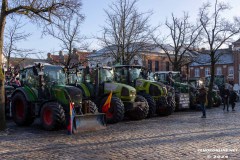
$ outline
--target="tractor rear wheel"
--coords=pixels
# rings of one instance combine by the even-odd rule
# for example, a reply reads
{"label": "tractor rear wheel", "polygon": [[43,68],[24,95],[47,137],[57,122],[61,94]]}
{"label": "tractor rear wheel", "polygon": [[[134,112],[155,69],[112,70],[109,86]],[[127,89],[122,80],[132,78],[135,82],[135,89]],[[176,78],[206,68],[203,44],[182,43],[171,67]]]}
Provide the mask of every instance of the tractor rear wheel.
{"label": "tractor rear wheel", "polygon": [[152,96],[148,94],[144,93],[140,93],[138,94],[142,96],[147,100],[149,108],[149,109],[148,113],[147,118],[153,117],[155,115],[156,111],[156,102]]}
{"label": "tractor rear wheel", "polygon": [[[122,102],[120,98],[113,96],[111,100],[110,107],[107,112],[106,114],[105,112],[106,116],[107,123],[114,124],[112,123],[117,123],[123,120],[125,111],[123,102]],[[100,104],[99,108],[99,112],[102,112],[102,107],[106,101],[108,97],[104,97],[106,98],[103,98]]]}
{"label": "tractor rear wheel", "polygon": [[32,124],[34,120],[34,118],[32,114],[31,113],[31,106],[29,102],[28,103],[25,97],[22,93],[17,93],[13,95],[12,100],[12,113],[13,119],[16,124],[20,126],[27,126]]}
{"label": "tractor rear wheel", "polygon": [[139,120],[143,119],[147,117],[149,111],[149,107],[147,101],[143,96],[137,95],[135,99],[135,102],[145,102],[145,106],[141,107],[143,106],[136,107],[132,110],[131,110],[126,113],[127,117],[128,117],[132,120]]}
{"label": "tractor rear wheel", "polygon": [[42,127],[46,130],[52,131],[50,130],[56,130],[62,127],[65,123],[65,113],[62,106],[58,103],[54,102],[48,102],[44,104],[41,109],[40,119]]}
{"label": "tractor rear wheel", "polygon": [[160,116],[167,116],[171,115],[174,111],[175,109],[175,105],[168,104],[168,102],[164,100],[165,101],[161,100],[159,101],[158,101],[157,105],[157,109],[156,113]]}

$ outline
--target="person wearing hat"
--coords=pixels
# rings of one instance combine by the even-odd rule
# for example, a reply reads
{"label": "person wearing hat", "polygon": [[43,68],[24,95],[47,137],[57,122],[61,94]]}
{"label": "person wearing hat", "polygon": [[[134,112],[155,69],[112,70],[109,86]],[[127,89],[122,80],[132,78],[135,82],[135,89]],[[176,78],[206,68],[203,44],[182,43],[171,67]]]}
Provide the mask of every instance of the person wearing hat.
{"label": "person wearing hat", "polygon": [[173,82],[174,82],[172,75],[172,72],[169,72],[167,76],[167,83],[171,86],[173,86]]}
{"label": "person wearing hat", "polygon": [[206,111],[205,106],[207,93],[205,88],[206,87],[202,86],[201,87],[199,90],[199,101],[201,106],[202,112],[202,117],[200,118],[206,118]]}

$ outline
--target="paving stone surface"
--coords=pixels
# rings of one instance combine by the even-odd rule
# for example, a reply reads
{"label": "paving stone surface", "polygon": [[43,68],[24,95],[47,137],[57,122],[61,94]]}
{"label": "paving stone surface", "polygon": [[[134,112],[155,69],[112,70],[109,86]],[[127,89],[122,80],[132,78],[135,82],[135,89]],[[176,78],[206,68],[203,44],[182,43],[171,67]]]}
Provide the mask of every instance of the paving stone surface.
{"label": "paving stone surface", "polygon": [[197,111],[192,111],[176,112],[172,115],[167,117],[156,117],[139,121],[124,121],[120,123],[112,125],[108,125],[107,129],[93,132],[87,132],[71,136],[67,135],[65,130],[51,132],[47,131],[43,131],[37,122],[29,127],[17,127],[12,121],[8,120],[8,130],[0,132],[0,160],[5,159],[56,159],[66,159],[70,160],[75,159],[86,160],[94,159],[103,160],[130,159],[128,160],[137,159],[147,160],[156,159],[164,160],[171,159],[175,160],[216,159],[240,159],[240,104],[238,104],[235,112],[222,110],[222,106],[219,108],[207,109],[207,119],[201,119],[201,112]]}

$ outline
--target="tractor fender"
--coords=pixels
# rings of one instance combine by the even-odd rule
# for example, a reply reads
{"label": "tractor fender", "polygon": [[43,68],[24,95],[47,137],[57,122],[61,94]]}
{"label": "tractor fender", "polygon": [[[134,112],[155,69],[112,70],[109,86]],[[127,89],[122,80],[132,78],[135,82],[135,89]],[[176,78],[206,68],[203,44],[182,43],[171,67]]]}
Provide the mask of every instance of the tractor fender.
{"label": "tractor fender", "polygon": [[28,102],[31,102],[36,100],[36,97],[33,96],[35,96],[33,92],[30,90],[29,90],[29,93],[33,95],[32,96],[26,93],[28,92],[28,91],[25,91],[27,90],[22,87],[19,88],[15,89],[16,90],[12,93],[12,97],[17,93],[22,93],[25,97]]}

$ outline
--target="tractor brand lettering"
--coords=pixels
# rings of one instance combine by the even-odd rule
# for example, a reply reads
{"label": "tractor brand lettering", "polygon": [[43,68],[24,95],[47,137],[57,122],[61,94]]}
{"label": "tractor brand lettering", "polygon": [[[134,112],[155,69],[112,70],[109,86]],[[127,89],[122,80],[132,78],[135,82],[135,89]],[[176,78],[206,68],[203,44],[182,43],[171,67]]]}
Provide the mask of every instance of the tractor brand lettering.
{"label": "tractor brand lettering", "polygon": [[143,85],[143,81],[137,80],[136,83],[136,87],[139,87]]}
{"label": "tractor brand lettering", "polygon": [[118,85],[110,83],[105,83],[105,90],[111,91],[115,91],[117,89]]}

